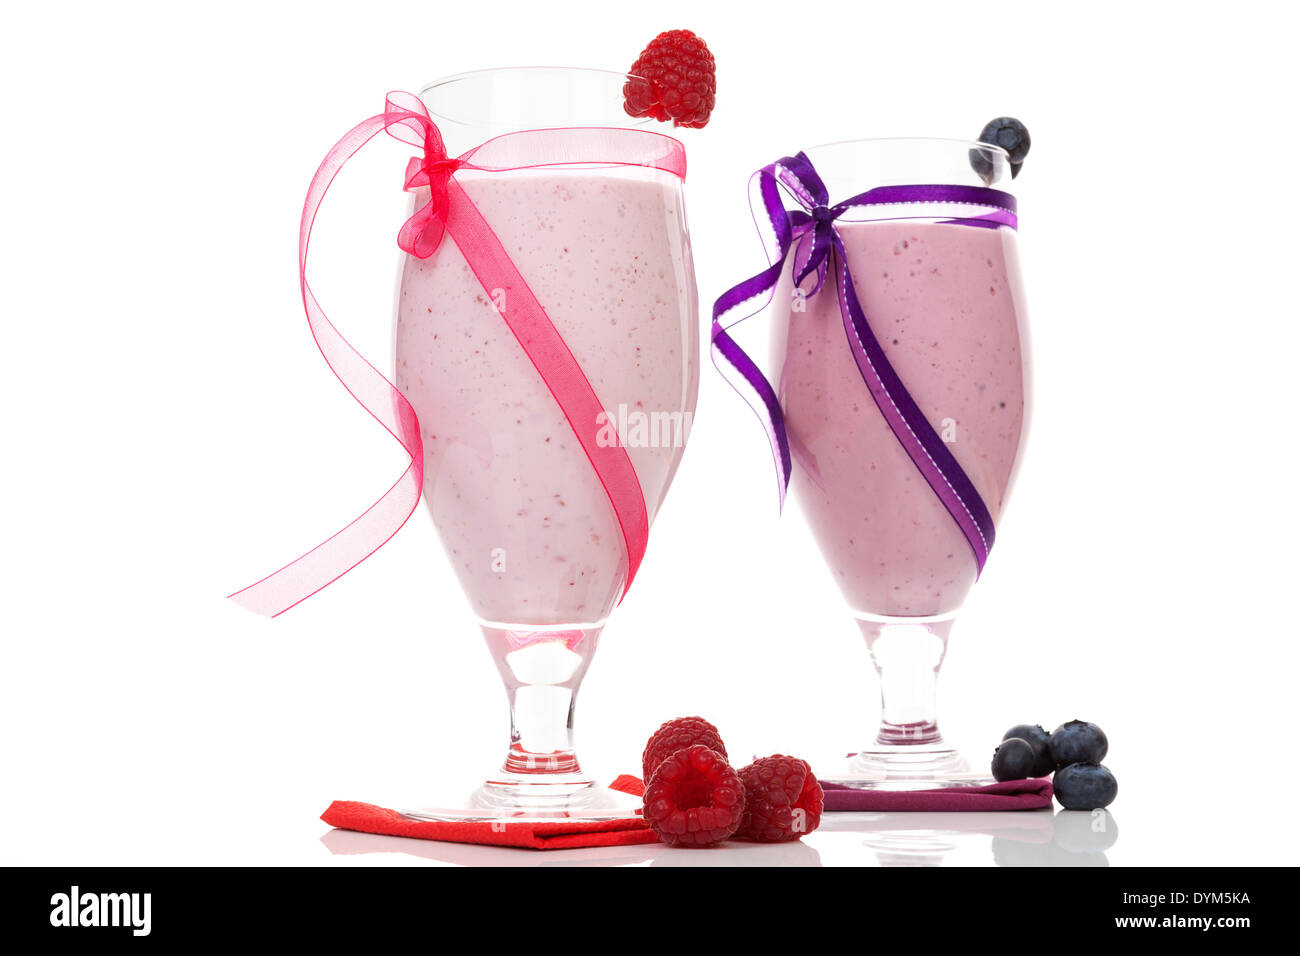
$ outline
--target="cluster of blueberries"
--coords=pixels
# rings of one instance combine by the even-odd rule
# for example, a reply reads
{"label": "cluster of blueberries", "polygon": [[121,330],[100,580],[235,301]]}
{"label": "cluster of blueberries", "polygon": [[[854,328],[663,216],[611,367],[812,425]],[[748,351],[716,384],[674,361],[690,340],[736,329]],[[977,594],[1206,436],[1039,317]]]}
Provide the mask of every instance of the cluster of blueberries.
{"label": "cluster of blueberries", "polygon": [[1010,729],[994,752],[991,768],[994,777],[998,782],[1053,775],[1055,797],[1066,810],[1089,810],[1106,807],[1116,798],[1118,787],[1115,777],[1101,762],[1108,750],[1108,740],[1099,726],[1085,721],[1073,720],[1062,725],[1050,734],[1039,725],[1021,724]]}

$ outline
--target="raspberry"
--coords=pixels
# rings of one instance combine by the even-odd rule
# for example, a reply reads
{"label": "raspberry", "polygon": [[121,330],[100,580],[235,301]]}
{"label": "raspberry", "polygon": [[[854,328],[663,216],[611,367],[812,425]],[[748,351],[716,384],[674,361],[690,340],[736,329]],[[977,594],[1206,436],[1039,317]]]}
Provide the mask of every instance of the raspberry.
{"label": "raspberry", "polygon": [[757,760],[739,771],[746,793],[745,813],[736,837],[761,842],[783,842],[797,839],[818,827],[823,808],[823,792],[808,763],[800,759],[781,755],[775,755]]}
{"label": "raspberry", "polygon": [[688,30],[671,30],[659,34],[642,52],[630,70],[630,77],[624,87],[625,111],[633,117],[650,116],[659,121],[673,120],[674,127],[703,128],[707,123],[715,103],[716,85],[715,62],[704,41]]}
{"label": "raspberry", "polygon": [[647,784],[662,761],[676,752],[695,744],[702,744],[717,752],[726,760],[727,753],[717,729],[714,725],[700,717],[684,717],[664,723],[650,738],[643,752],[642,763],[643,779]]}
{"label": "raspberry", "polygon": [[725,840],[736,831],[744,814],[745,787],[736,772],[722,755],[702,744],[696,744],[675,753],[663,761],[653,775],[644,797],[644,819],[664,843],[684,847],[706,847]]}

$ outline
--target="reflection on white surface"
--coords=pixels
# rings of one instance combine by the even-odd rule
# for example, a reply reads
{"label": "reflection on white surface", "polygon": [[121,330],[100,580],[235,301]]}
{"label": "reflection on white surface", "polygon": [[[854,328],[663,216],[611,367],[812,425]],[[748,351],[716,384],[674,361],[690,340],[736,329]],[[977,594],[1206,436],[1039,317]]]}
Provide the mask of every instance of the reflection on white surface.
{"label": "reflection on white surface", "polygon": [[1118,828],[1112,815],[1104,810],[1085,812],[1047,810],[996,812],[826,814],[822,819],[821,831],[863,834],[862,847],[874,854],[876,864],[883,866],[935,866],[953,863],[976,865],[992,863],[999,866],[1109,866],[1105,852],[1118,840]]}
{"label": "reflection on white surface", "polygon": [[660,844],[541,851],[537,850],[474,845],[375,835],[335,829],[321,837],[321,842],[334,856],[364,854],[405,854],[440,863],[471,866],[537,867],[647,865],[656,867],[709,865],[714,866],[821,866],[817,849],[801,842],[773,845],[734,843],[708,849],[679,849]]}
{"label": "reflection on white surface", "polygon": [[677,849],[658,844],[551,851],[537,851],[382,836],[332,829],[321,838],[322,845],[337,858],[376,854],[399,854],[445,865],[545,867],[582,866],[911,866],[968,865],[1026,866],[1109,866],[1106,852],[1119,839],[1115,818],[1108,812],[1040,811],[923,813],[832,813],[824,815],[819,829],[799,842],[769,846],[736,842],[705,850]]}

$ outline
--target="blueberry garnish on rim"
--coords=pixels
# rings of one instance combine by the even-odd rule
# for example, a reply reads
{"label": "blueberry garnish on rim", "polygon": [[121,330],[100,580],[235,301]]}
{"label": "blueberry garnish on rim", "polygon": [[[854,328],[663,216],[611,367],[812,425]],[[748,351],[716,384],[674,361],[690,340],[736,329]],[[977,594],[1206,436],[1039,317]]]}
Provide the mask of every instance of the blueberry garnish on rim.
{"label": "blueberry garnish on rim", "polygon": [[[1012,179],[1017,176],[1030,148],[1031,142],[1028,130],[1022,122],[1012,117],[999,117],[986,124],[978,138],[979,142],[1001,147],[1008,155]],[[969,152],[972,167],[987,185],[993,181],[994,165],[988,151],[972,148]]]}

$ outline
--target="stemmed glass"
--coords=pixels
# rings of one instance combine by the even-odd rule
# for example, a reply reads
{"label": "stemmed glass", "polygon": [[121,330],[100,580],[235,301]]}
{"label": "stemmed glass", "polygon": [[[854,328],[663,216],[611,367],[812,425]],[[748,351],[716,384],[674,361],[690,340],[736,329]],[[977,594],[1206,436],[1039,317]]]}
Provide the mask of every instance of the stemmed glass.
{"label": "stemmed glass", "polygon": [[[581,767],[573,745],[574,704],[604,626],[629,581],[629,554],[609,495],[577,436],[581,428],[626,447],[651,524],[678,469],[696,402],[699,375],[697,299],[681,177],[649,166],[585,165],[491,172],[464,168],[455,175],[543,307],[604,408],[597,421],[570,421],[501,316],[506,305],[485,292],[454,243],[445,241],[429,259],[404,258],[395,318],[395,381],[420,416],[425,460],[424,497],[442,543],[476,615],[510,700],[511,734],[504,762],[463,805],[408,811],[421,818],[597,818],[627,815],[627,807]],[[540,129],[663,127],[622,112],[624,74],[563,68],[485,70],[436,81],[420,93],[452,156],[501,134]],[[427,201],[427,190],[419,191],[412,206]]]}
{"label": "stemmed glass", "polygon": [[[805,297],[788,270],[775,298],[774,365],[793,463],[795,493],[827,563],[865,639],[879,676],[883,715],[876,739],[828,779],[860,788],[915,789],[990,782],[943,739],[936,720],[936,682],[954,619],[978,575],[978,563],[963,531],[910,457],[868,389],[850,346],[834,288]],[[995,523],[1001,515],[1020,463],[1029,410],[1029,359],[1023,295],[1015,229],[936,216],[915,217],[906,206],[872,208],[867,215],[846,214],[837,224],[858,299],[889,364],[974,486]],[[1007,188],[1009,166],[1004,151],[979,143],[933,139],[884,139],[835,143],[805,151],[836,202],[875,187],[923,184]]]}

